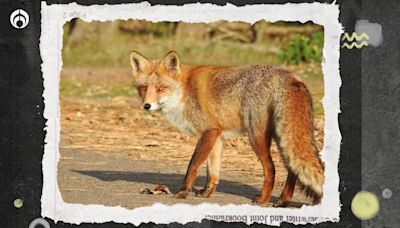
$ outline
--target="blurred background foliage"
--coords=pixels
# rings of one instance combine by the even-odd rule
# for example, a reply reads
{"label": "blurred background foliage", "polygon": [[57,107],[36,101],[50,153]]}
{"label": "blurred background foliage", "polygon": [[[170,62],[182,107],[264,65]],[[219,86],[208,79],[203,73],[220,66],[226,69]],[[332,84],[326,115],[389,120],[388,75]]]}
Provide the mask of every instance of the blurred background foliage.
{"label": "blurred background foliage", "polygon": [[323,27],[310,23],[287,23],[283,22],[269,23],[265,21],[260,21],[252,25],[247,23],[219,21],[207,24],[203,23],[162,22],[154,23],[142,20],[136,20],[86,23],[76,19],[64,25],[64,40],[63,61],[65,66],[94,67],[129,67],[129,62],[127,56],[131,50],[136,50],[151,58],[159,58],[172,49],[179,53],[183,62],[190,64],[239,65],[258,63],[281,64],[298,64],[314,62],[319,65],[322,57],[323,39]]}
{"label": "blurred background foliage", "polygon": [[290,64],[298,64],[302,62],[308,62],[312,61],[321,62],[322,58],[322,51],[321,49],[323,45],[324,41],[324,36],[322,32],[315,32],[309,37],[302,35],[296,35],[292,38],[288,44],[287,44],[279,51],[278,55],[279,61]]}
{"label": "blurred background foliage", "polygon": [[[171,50],[177,51],[183,64],[192,64],[232,66],[261,63],[266,64],[280,65],[293,71],[307,84],[314,98],[314,110],[317,115],[322,115],[323,111],[321,100],[323,96],[323,75],[321,66],[324,37],[323,27],[312,23],[282,22],[269,23],[264,20],[252,24],[240,22],[217,21],[212,23],[161,22],[155,23],[143,20],[119,20],[102,22],[96,21],[88,23],[78,19],[74,19],[64,25],[64,31],[62,57],[63,61],[63,76],[69,78],[61,81],[61,95],[68,97],[102,98],[124,96],[135,96],[132,86],[117,80],[130,72],[129,54],[132,49],[138,51],[150,59],[160,58]],[[116,76],[107,83],[93,80],[103,74]],[[86,76],[81,72],[87,72]]]}

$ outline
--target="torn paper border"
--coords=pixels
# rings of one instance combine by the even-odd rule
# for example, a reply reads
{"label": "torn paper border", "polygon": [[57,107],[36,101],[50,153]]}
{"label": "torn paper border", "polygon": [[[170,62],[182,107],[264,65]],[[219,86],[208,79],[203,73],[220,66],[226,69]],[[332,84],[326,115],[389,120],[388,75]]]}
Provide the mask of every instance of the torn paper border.
{"label": "torn paper border", "polygon": [[[113,221],[117,223],[130,223],[137,225],[144,223],[153,222],[157,224],[198,222],[210,215],[240,215],[249,217],[258,215],[269,216],[265,224],[274,225],[279,225],[282,220],[273,218],[283,217],[283,221],[297,224],[316,223],[327,221],[338,222],[340,209],[338,164],[339,158],[341,138],[338,121],[338,114],[340,110],[339,93],[341,82],[339,71],[340,37],[343,30],[338,20],[339,16],[339,6],[334,4],[310,3],[275,5],[248,5],[239,7],[229,4],[222,6],[210,4],[191,4],[180,6],[164,6],[160,5],[152,6],[147,2],[136,4],[102,5],[81,6],[75,3],[48,5],[42,1],[41,8],[42,19],[41,24],[40,51],[43,62],[41,66],[44,80],[44,116],[47,120],[45,129],[46,133],[43,160],[43,190],[41,200],[42,216],[58,221],[77,224],[84,223],[101,223]],[[324,147],[322,153],[322,159],[325,164],[325,182],[323,190],[324,194],[321,204],[314,206],[303,206],[299,208],[272,208],[246,204],[242,205],[235,205],[231,204],[222,206],[217,204],[203,203],[199,205],[180,204],[170,205],[156,204],[131,210],[119,206],[115,207],[100,205],[88,205],[67,203],[63,201],[57,182],[57,164],[59,160],[60,124],[59,82],[62,65],[61,53],[62,47],[63,25],[74,17],[78,17],[87,22],[95,20],[99,21],[137,19],[143,19],[154,22],[165,21],[202,22],[211,22],[219,20],[240,21],[251,23],[264,19],[270,22],[283,21],[298,21],[303,23],[309,21],[323,26],[325,39],[323,51],[324,95],[323,103],[325,116],[325,126]],[[246,219],[247,224],[254,223],[250,219]],[[287,216],[294,220],[288,221]]]}

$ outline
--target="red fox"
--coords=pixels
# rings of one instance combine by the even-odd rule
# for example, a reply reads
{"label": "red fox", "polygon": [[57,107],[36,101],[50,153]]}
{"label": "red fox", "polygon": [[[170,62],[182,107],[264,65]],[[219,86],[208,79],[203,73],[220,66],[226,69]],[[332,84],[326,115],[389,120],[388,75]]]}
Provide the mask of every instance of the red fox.
{"label": "red fox", "polygon": [[181,198],[186,198],[194,183],[202,163],[207,160],[207,182],[205,187],[195,194],[202,197],[210,197],[215,190],[219,181],[221,165],[221,156],[224,138],[247,133],[252,148],[262,164],[264,175],[264,181],[261,194],[254,199],[253,203],[264,204],[269,202],[275,179],[275,170],[270,151],[271,139],[275,140],[277,144],[288,169],[288,176],[282,194],[274,204],[275,207],[286,207],[291,200],[297,178],[306,187],[315,204],[320,202],[324,180],[324,166],[319,156],[313,133],[314,128],[311,97],[305,85],[295,78],[294,74],[288,71],[277,67],[266,65],[251,65],[236,67],[198,66],[181,64],[177,53],[173,51],[169,52],[161,60],[150,60],[133,50],[130,54],[130,61],[136,87],[143,102],[143,109],[151,111],[160,111],[169,121],[183,132],[191,134],[201,134],[185,176],[183,186],[174,196]]}

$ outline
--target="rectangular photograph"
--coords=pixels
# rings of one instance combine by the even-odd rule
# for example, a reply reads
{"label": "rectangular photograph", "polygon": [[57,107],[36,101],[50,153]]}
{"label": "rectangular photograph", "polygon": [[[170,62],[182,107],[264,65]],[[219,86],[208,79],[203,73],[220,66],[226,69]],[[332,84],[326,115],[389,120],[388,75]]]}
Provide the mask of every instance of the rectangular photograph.
{"label": "rectangular photograph", "polygon": [[63,50],[63,67],[60,80],[61,132],[58,184],[64,201],[74,203],[97,204],[134,208],[151,205],[155,203],[172,204],[180,203],[197,204],[205,202],[221,204],[242,204],[253,203],[269,206],[299,207],[304,204],[309,205],[322,196],[323,168],[319,153],[323,147],[323,133],[324,121],[322,99],[324,93],[322,68],[323,28],[312,23],[270,23],[260,21],[253,24],[237,22],[218,21],[213,23],[153,22],[142,20],[85,23],[77,18],[64,25]]}

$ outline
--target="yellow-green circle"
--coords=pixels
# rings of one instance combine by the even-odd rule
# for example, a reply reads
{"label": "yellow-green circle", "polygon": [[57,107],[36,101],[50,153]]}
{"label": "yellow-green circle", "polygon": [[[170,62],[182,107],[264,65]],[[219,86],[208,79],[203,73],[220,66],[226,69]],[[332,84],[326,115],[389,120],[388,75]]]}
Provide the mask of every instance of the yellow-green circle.
{"label": "yellow-green circle", "polygon": [[19,199],[15,199],[14,202],[14,206],[17,208],[21,208],[23,205],[23,200]]}
{"label": "yellow-green circle", "polygon": [[354,215],[358,218],[362,220],[367,220],[372,218],[376,216],[379,211],[379,201],[377,196],[373,193],[366,191],[359,191],[354,197],[352,201],[351,208]]}

